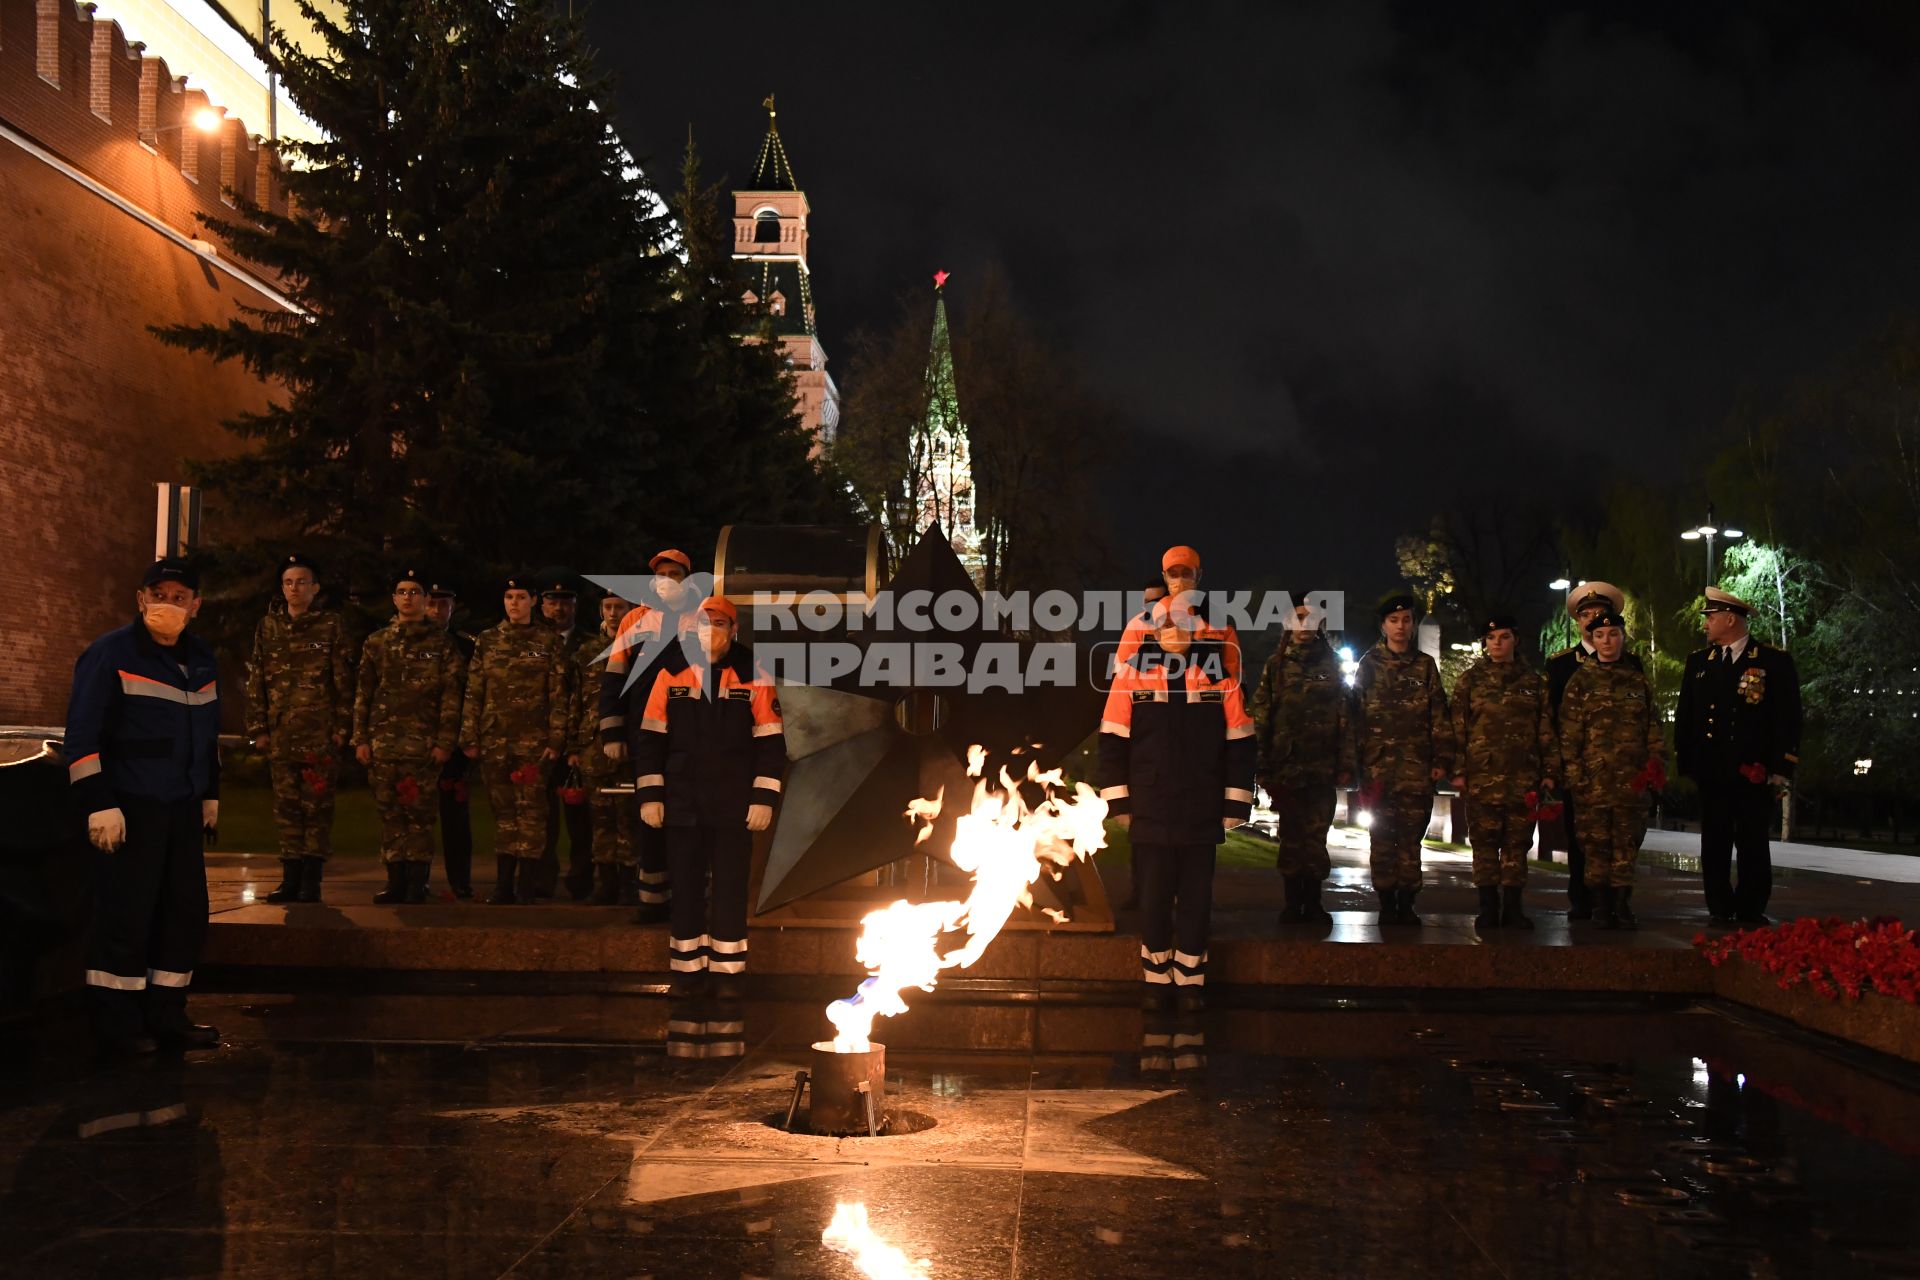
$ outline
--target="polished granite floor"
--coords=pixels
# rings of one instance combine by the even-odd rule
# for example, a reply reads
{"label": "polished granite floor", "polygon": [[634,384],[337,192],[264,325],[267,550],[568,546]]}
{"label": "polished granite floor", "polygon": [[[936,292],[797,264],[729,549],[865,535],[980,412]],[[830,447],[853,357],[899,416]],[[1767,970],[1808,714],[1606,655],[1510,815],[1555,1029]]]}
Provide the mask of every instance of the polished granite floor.
{"label": "polished granite floor", "polygon": [[1767,1027],[1704,1006],[1542,1003],[1489,1014],[1396,1004],[1317,1011],[1230,1010],[1179,1020],[1111,1007],[1042,1009],[1040,1036],[1007,1036],[993,1006],[930,1001],[889,1026],[888,1108],[910,1134],[834,1140],[780,1130],[796,1071],[825,1025],[817,1005],[669,1001],[645,997],[390,996],[209,996],[195,1006],[228,1035],[219,1051],[108,1068],[89,1066],[67,1027],[44,1028],[0,1082],[0,1272],[29,1276],[1190,1276],[1751,1276],[1920,1275],[1920,1091],[1884,1062],[1844,1063]]}

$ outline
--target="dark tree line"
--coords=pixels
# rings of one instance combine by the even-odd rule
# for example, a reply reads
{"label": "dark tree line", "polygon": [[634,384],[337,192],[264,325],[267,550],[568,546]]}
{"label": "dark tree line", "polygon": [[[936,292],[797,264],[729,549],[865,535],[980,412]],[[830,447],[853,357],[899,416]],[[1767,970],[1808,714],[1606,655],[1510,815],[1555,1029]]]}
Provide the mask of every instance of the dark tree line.
{"label": "dark tree line", "polygon": [[505,571],[558,562],[589,571],[633,571],[664,542],[698,553],[725,522],[839,520],[850,514],[841,489],[814,465],[777,347],[738,339],[761,322],[745,309],[730,255],[731,234],[690,143],[670,213],[620,142],[606,108],[614,99],[573,25],[544,4],[465,0],[356,0],[324,10],[299,0],[327,51],[308,56],[276,37],[260,52],[323,140],[285,145],[286,215],[248,204],[211,228],[239,254],[275,273],[298,312],[254,310],[226,325],[170,328],[163,341],[243,364],[273,386],[271,407],[228,424],[251,448],[192,468],[209,496],[214,558],[263,587],[280,553],[295,545],[320,558],[335,586],[377,586],[396,563],[418,561],[476,587]]}

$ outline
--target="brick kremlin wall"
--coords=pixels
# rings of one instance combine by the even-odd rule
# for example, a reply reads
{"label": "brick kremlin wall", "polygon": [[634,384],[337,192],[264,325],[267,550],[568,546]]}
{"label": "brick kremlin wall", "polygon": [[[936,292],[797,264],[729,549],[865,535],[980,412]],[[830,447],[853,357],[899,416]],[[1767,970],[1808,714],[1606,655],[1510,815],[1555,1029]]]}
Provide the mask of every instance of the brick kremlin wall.
{"label": "brick kremlin wall", "polygon": [[[0,637],[0,724],[60,724],[73,660],[91,637],[131,616],[133,583],[154,550],[155,482],[185,480],[181,458],[227,455],[239,446],[220,421],[266,404],[266,387],[241,369],[161,345],[147,326],[226,321],[242,306],[275,307],[270,280],[208,244],[195,214],[233,215],[224,193],[235,189],[280,209],[272,150],[235,119],[210,136],[191,126],[206,98],[125,39],[116,24],[91,19],[91,7],[66,0],[0,0]],[[209,498],[206,520],[217,538],[217,505]],[[95,182],[131,210],[88,187]]]}

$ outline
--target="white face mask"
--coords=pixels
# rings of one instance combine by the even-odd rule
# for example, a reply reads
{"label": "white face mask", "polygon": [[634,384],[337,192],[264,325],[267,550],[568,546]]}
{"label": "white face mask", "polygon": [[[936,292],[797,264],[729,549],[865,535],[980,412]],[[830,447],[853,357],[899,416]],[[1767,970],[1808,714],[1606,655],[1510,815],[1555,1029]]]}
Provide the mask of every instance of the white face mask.
{"label": "white face mask", "polygon": [[189,616],[186,607],[160,602],[151,602],[142,606],[142,618],[149,632],[161,642],[171,644],[184,632]]}

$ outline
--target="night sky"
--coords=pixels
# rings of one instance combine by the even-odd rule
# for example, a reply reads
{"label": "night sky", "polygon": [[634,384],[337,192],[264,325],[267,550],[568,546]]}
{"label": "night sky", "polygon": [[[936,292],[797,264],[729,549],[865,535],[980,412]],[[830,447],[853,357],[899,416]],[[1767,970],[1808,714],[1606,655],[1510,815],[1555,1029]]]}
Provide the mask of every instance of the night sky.
{"label": "night sky", "polygon": [[844,380],[848,334],[895,321],[900,297],[945,267],[956,325],[963,325],[967,285],[988,261],[1003,264],[1024,307],[1061,338],[1120,407],[1126,431],[1104,464],[1129,581],[1152,571],[1166,542],[1191,541],[1207,556],[1209,586],[1268,579],[1372,593],[1392,578],[1391,541],[1449,501],[1513,502],[1600,491],[1608,475],[1688,475],[1734,407],[1817,372],[1920,297],[1916,233],[1920,109],[1913,7],[1786,4],[1247,4],[663,4],[602,0],[587,9],[587,31],[618,83],[621,133],[666,185],[691,122],[711,176],[747,177],[766,126],[759,100],[773,90],[792,164],[813,205],[811,258],[824,345]]}

